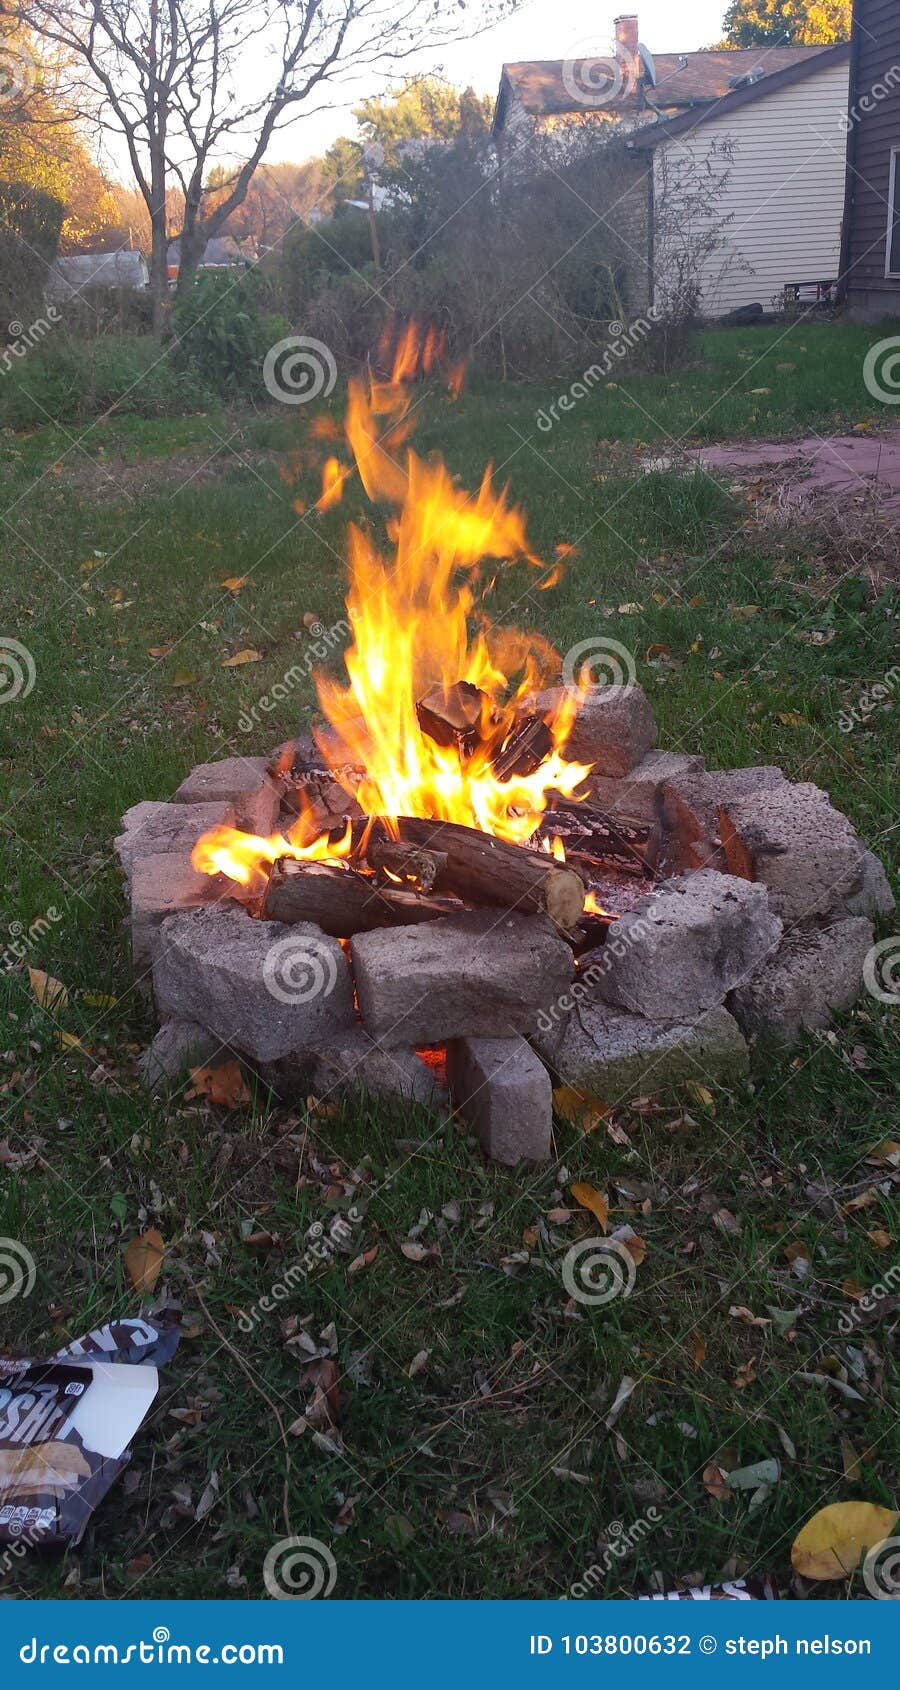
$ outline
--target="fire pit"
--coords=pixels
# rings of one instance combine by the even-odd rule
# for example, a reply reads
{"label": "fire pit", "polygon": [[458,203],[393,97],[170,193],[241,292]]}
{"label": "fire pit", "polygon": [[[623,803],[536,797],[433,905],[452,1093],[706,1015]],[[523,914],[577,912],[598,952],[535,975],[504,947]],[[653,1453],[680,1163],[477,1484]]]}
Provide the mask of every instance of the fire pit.
{"label": "fire pit", "polygon": [[[127,813],[118,847],[130,888],[133,956],[163,1023],[144,1065],[150,1085],[175,1080],[186,1064],[233,1052],[252,1062],[275,1092],[293,1099],[365,1089],[444,1109],[449,1098],[494,1158],[509,1164],[551,1155],[552,1079],[614,1102],[686,1079],[731,1079],[748,1068],[748,1037],[796,1038],[854,1000],[872,938],[871,917],[894,907],[881,866],[817,787],[790,784],[776,767],[708,772],[701,758],[657,750],[652,709],[627,666],[594,683],[589,669],[571,672],[585,645],[561,661],[538,634],[491,625],[484,612],[484,560],[520,560],[533,569],[522,515],[486,477],[474,499],[454,485],[442,463],[398,456],[410,428],[409,376],[422,356],[407,336],[390,379],[351,384],[346,432],[354,464],[329,459],[322,486],[328,504],[356,474],[372,501],[389,504],[392,553],[383,557],[360,527],[350,527],[348,686],[316,676],[324,723],[266,757],[230,758],[196,767],[169,803],[140,803]],[[596,640],[587,655],[609,656],[613,642]]]}

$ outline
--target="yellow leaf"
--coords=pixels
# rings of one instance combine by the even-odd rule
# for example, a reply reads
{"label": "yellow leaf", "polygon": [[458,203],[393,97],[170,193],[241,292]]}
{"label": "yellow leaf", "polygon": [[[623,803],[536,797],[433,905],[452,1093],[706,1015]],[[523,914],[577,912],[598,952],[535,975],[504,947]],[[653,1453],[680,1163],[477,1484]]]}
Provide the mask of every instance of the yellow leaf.
{"label": "yellow leaf", "polygon": [[229,591],[236,592],[240,591],[245,585],[249,584],[250,577],[244,576],[230,576],[220,583],[221,586]]}
{"label": "yellow leaf", "polygon": [[791,1552],[792,1566],[801,1576],[814,1580],[837,1580],[847,1578],[856,1570],[861,1556],[890,1536],[900,1516],[894,1511],[862,1500],[831,1504],[820,1510],[804,1525],[794,1542]]}
{"label": "yellow leaf", "polygon": [[714,1111],[715,1107],[715,1101],[714,1096],[710,1089],[705,1085],[693,1080],[684,1081],[685,1088],[692,1100],[699,1105]]}
{"label": "yellow leaf", "polygon": [[185,687],[193,685],[198,681],[198,676],[194,673],[182,668],[176,670],[171,680],[172,687]]}
{"label": "yellow leaf", "polygon": [[867,1162],[879,1165],[885,1165],[895,1168],[900,1168],[900,1143],[890,1140],[886,1140],[868,1150],[865,1158]]}
{"label": "yellow leaf", "polygon": [[83,1045],[81,1041],[76,1035],[66,1031],[57,1031],[56,1038],[58,1043],[62,1048],[76,1050],[86,1055],[89,1053]]}
{"label": "yellow leaf", "polygon": [[882,1228],[877,1228],[868,1229],[866,1235],[875,1248],[881,1250],[888,1248],[894,1241],[892,1235]]}
{"label": "yellow leaf", "polygon": [[707,1352],[707,1347],[705,1339],[699,1334],[694,1333],[692,1343],[692,1349],[694,1370],[698,1370],[701,1367]]}
{"label": "yellow leaf", "polygon": [[244,648],[228,658],[222,660],[221,667],[236,667],[262,660],[262,653],[252,648]]}
{"label": "yellow leaf", "polygon": [[602,1231],[606,1233],[609,1207],[606,1197],[590,1184],[586,1182],[577,1182],[570,1187],[573,1196],[580,1206],[590,1211],[596,1219]]}
{"label": "yellow leaf", "polygon": [[116,997],[106,994],[85,991],[81,995],[82,1001],[90,1007],[101,1008],[111,1008],[115,1007],[118,1001]]}
{"label": "yellow leaf", "polygon": [[580,1126],[583,1131],[594,1131],[610,1111],[610,1107],[601,1097],[579,1091],[575,1088],[563,1086],[553,1090],[553,1107],[558,1114]]}
{"label": "yellow leaf", "polygon": [[33,995],[40,1006],[49,1010],[57,1009],[62,1010],[68,1006],[69,998],[67,988],[59,980],[36,968],[29,967],[28,972]]}
{"label": "yellow leaf", "polygon": [[140,1294],[152,1292],[161,1272],[165,1251],[165,1242],[156,1228],[150,1228],[142,1235],[131,1240],[125,1252],[125,1267],[133,1289]]}
{"label": "yellow leaf", "polygon": [[806,718],[798,712],[794,711],[785,711],[787,712],[776,713],[776,720],[783,725],[797,727],[809,724]]}
{"label": "yellow leaf", "polygon": [[732,616],[736,619],[744,621],[748,620],[759,612],[759,604],[749,604],[733,606],[731,609]]}
{"label": "yellow leaf", "polygon": [[842,1465],[845,1477],[854,1481],[858,1481],[861,1475],[862,1459],[857,1453],[853,1446],[847,1438],[841,1438]]}

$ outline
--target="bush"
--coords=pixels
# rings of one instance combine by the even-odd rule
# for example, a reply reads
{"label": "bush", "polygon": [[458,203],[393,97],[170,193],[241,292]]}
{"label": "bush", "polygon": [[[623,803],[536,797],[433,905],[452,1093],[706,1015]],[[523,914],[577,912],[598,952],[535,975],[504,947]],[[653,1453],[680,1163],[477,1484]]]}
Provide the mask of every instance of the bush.
{"label": "bush", "polygon": [[189,293],[175,302],[171,315],[177,342],[174,358],[179,369],[192,372],[210,389],[228,398],[239,395],[263,397],[262,364],[269,347],[290,333],[288,318],[265,309],[265,283],[254,270],[243,274],[207,272],[199,277]]}
{"label": "bush", "polygon": [[65,207],[55,198],[23,184],[0,181],[0,330],[5,334],[10,321],[27,319],[42,310],[47,271],[55,257]]}
{"label": "bush", "polygon": [[191,413],[215,402],[215,394],[200,386],[194,376],[177,368],[156,341],[146,337],[118,337],[88,342],[76,339],[57,328],[52,337],[7,366],[0,364],[0,425],[21,428],[44,425],[50,419],[61,424],[88,419],[114,409],[117,413],[149,417]]}

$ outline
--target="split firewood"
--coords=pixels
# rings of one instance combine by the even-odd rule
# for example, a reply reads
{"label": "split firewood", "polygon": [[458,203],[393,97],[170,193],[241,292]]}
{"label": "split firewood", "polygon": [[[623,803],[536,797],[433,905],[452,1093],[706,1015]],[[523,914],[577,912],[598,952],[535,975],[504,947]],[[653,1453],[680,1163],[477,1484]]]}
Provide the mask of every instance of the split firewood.
{"label": "split firewood", "polygon": [[564,841],[567,862],[581,857],[584,866],[611,864],[628,872],[642,874],[653,880],[661,846],[661,831],[658,823],[646,823],[603,811],[590,803],[559,798],[553,811],[546,814],[539,830],[543,836],[559,837]]}
{"label": "split firewood", "polygon": [[473,684],[465,681],[458,681],[448,688],[434,687],[416,706],[416,713],[420,728],[433,742],[443,747],[457,746],[462,754],[470,755],[481,738],[480,730],[483,714],[489,703],[487,695]]}
{"label": "split firewood", "polygon": [[534,772],[552,751],[553,741],[551,730],[540,716],[534,715],[520,722],[509,735],[503,745],[492,759],[493,770],[498,780],[506,781],[514,777],[525,777]]}
{"label": "split firewood", "polygon": [[288,923],[311,922],[333,937],[349,938],[360,932],[388,926],[403,926],[448,915],[458,910],[458,903],[447,898],[427,899],[404,889],[378,886],[376,882],[349,869],[321,863],[281,859],[273,868],[261,913],[264,918]]}
{"label": "split firewood", "polygon": [[454,894],[468,904],[497,906],[525,913],[545,912],[564,932],[573,929],[582,913],[585,890],[584,880],[578,870],[556,862],[550,855],[508,842],[459,824],[403,816],[394,823],[402,841],[443,855],[447,859],[434,878],[435,891]]}

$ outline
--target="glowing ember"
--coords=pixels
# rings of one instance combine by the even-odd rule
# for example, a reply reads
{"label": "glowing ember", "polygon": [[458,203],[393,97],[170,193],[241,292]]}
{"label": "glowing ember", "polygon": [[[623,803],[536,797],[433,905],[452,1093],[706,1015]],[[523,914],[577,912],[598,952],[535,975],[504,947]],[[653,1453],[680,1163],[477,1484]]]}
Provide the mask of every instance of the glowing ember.
{"label": "glowing ember", "polygon": [[[561,752],[579,701],[566,693],[556,719],[549,722],[551,748],[534,771],[499,779],[493,764],[522,717],[522,701],[559,675],[559,657],[539,634],[492,625],[479,607],[485,559],[538,561],[528,550],[523,512],[493,486],[489,467],[475,497],[456,485],[440,459],[426,463],[405,445],[413,423],[409,381],[432,368],[441,348],[432,332],[422,340],[411,325],[398,344],[390,380],[351,381],[345,427],[354,465],[328,457],[318,509],[340,501],[346,481],[357,472],[369,499],[396,507],[387,528],[394,551],[384,557],[358,525],[350,524],[348,610],[354,641],[345,658],[349,685],[342,686],[322,672],[316,676],[318,696],[336,743],[328,756],[335,776],[369,816],[405,816],[457,822],[518,844],[530,840],[547,809],[550,792],[573,797],[589,772],[589,766],[568,762]],[[193,853],[194,866],[209,873],[221,872],[246,885],[279,857],[336,862],[349,855],[349,832],[337,845],[326,836],[310,840],[303,820],[287,836],[262,839],[219,828],[201,838]],[[459,682],[468,682],[484,696],[474,746],[439,745],[421,729],[415,705],[427,695],[448,698]],[[359,785],[349,786],[345,764],[366,770]]]}

